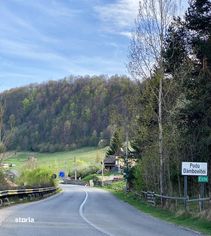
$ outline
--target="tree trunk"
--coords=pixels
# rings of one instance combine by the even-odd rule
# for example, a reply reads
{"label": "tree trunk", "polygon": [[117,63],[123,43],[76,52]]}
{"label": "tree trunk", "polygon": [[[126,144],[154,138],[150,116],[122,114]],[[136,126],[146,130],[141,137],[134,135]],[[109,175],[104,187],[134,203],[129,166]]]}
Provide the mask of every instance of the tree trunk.
{"label": "tree trunk", "polygon": [[159,150],[160,166],[160,174],[159,172],[160,178],[160,193],[162,196],[163,192],[163,136],[162,119],[162,91],[163,93],[162,84],[162,76],[160,77],[159,86],[159,97],[158,101],[159,111],[158,117],[159,131]]}

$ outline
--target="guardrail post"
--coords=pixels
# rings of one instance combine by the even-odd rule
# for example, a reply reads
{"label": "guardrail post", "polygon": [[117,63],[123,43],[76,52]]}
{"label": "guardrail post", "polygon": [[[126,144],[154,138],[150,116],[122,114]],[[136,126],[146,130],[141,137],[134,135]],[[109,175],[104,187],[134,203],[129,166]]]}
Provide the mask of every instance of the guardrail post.
{"label": "guardrail post", "polygon": [[10,205],[10,202],[8,198],[4,198],[3,200],[3,204],[6,205]]}

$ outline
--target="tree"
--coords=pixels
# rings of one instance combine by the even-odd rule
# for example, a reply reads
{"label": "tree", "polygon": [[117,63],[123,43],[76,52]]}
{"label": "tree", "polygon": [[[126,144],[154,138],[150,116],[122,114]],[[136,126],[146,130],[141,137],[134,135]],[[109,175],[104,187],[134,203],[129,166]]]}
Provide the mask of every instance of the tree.
{"label": "tree", "polygon": [[168,32],[166,39],[164,55],[165,70],[173,79],[179,89],[179,96],[177,100],[177,104],[173,112],[175,119],[173,125],[178,133],[176,136],[176,149],[179,150],[180,155],[178,155],[177,159],[188,161],[203,161],[210,162],[211,144],[211,121],[210,117],[211,111],[211,102],[210,98],[211,90],[211,23],[211,3],[207,0],[192,0],[187,10],[183,21],[179,18],[175,19],[170,26]]}
{"label": "tree", "polygon": [[0,162],[2,161],[4,157],[4,153],[6,149],[5,144],[5,137],[3,132],[3,128],[4,124],[3,125],[4,112],[5,108],[3,103],[4,102],[0,101]]}
{"label": "tree", "polygon": [[189,60],[191,61],[192,69],[188,74],[187,78],[183,81],[184,92],[187,102],[186,106],[180,109],[179,115],[180,129],[184,137],[186,137],[187,146],[189,149],[186,156],[191,160],[197,160],[206,161],[210,159],[211,145],[211,122],[210,118],[211,110],[211,102],[210,98],[211,90],[211,2],[207,0],[193,0],[191,3],[186,13],[185,18],[184,26],[188,36],[189,36],[186,45],[189,50],[188,51]]}
{"label": "tree", "polygon": [[[131,80],[125,76],[114,76],[108,79],[103,76],[85,76],[83,77],[75,77],[69,80],[51,81],[40,85],[28,86],[5,92],[0,94],[0,99],[5,100],[5,108],[3,120],[4,124],[2,132],[2,136],[7,137],[5,145],[9,150],[21,149],[39,151],[54,151],[69,150],[76,147],[89,146],[97,145],[102,138],[109,143],[110,138],[112,133],[108,127],[112,127],[113,123],[110,118],[116,113],[120,119],[126,116],[123,108],[128,111],[128,105],[125,101],[130,94],[131,105],[136,97],[134,94],[137,86],[136,82]],[[120,121],[117,125],[118,128],[123,129],[124,124]],[[132,116],[128,116],[128,124],[133,119]],[[134,115],[134,111],[130,111],[130,114]]]}
{"label": "tree", "polygon": [[118,131],[116,130],[113,135],[111,140],[109,148],[106,153],[106,156],[113,155],[115,155],[120,149],[122,145],[122,143],[120,139],[120,135]]}
{"label": "tree", "polygon": [[2,101],[1,100],[0,107],[0,142],[2,142],[3,136],[3,121],[4,111],[5,109]]}
{"label": "tree", "polygon": [[[187,32],[185,28],[185,24],[181,19],[180,17],[175,17],[173,21],[171,23],[167,31],[165,38],[163,54],[164,60],[164,69],[167,74],[172,76],[173,79],[180,80],[185,77],[183,75],[188,73],[187,63],[188,59],[187,46],[186,48],[187,42]],[[184,65],[186,65],[186,66],[184,70]],[[184,72],[185,69],[185,73]]]}
{"label": "tree", "polygon": [[175,8],[175,1],[169,0],[166,1],[162,0],[145,0],[147,1],[140,1],[139,12],[136,23],[136,27],[131,43],[130,54],[129,71],[135,78],[140,79],[151,79],[155,77],[158,79],[159,83],[158,89],[152,90],[157,100],[158,110],[157,116],[158,124],[158,136],[160,167],[160,173],[159,177],[160,183],[160,193],[163,194],[164,185],[163,180],[163,168],[164,164],[163,151],[163,101],[164,97],[163,92],[163,80],[165,79],[163,55],[165,35],[174,14]]}

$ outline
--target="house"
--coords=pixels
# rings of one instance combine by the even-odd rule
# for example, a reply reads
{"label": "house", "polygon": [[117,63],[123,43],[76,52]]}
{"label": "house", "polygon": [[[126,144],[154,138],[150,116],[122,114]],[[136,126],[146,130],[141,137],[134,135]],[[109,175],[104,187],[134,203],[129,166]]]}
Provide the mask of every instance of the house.
{"label": "house", "polygon": [[110,155],[108,156],[104,159],[104,165],[105,169],[106,169],[110,171],[116,171],[120,173],[122,168],[123,168],[124,164],[122,158],[120,156]]}

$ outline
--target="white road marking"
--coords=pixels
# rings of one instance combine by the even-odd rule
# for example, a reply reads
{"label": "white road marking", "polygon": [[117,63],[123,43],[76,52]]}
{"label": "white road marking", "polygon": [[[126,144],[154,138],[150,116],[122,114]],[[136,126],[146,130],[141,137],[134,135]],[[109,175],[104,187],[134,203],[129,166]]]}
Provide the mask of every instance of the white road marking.
{"label": "white road marking", "polygon": [[88,195],[87,191],[84,190],[84,191],[86,195],[83,201],[80,206],[79,211],[79,213],[83,220],[93,227],[94,228],[100,232],[106,235],[111,236],[113,235],[105,231],[101,228],[97,226],[91,222],[84,216],[83,212],[83,208],[86,203],[87,199],[88,199]]}

